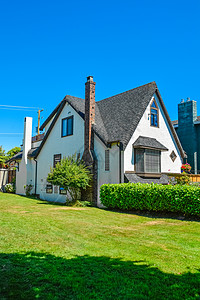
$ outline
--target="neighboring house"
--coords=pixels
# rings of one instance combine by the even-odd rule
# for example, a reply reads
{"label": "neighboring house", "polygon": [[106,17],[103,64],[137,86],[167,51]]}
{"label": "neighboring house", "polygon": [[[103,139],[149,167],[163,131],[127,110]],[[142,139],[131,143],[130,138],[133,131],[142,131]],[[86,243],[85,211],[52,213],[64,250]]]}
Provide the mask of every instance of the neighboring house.
{"label": "neighboring house", "polygon": [[42,125],[40,129],[45,131],[44,140],[31,144],[32,118],[25,118],[23,151],[20,157],[13,159],[19,162],[19,169],[16,182],[17,193],[24,194],[24,185],[31,184],[35,187],[33,192],[39,195],[41,199],[52,201],[65,201],[65,191],[57,186],[53,186],[45,180],[51,168],[64,157],[76,153],[81,155],[93,173],[93,185],[86,195],[100,207],[99,194],[100,186],[105,183],[138,182],[150,182],[167,183],[167,177],[164,173],[180,173],[184,152],[169,117],[155,81],[150,83],[100,101],[95,102],[95,83],[92,76],[88,76],[85,86],[85,100],[71,96],[66,96],[58,105]]}
{"label": "neighboring house", "polygon": [[182,100],[180,104],[178,104],[178,120],[174,121],[172,121],[172,123],[176,131],[182,145],[187,155],[187,162],[191,165],[192,169],[191,172],[196,174],[200,172],[200,116],[197,116],[197,105],[196,101],[192,100],[189,99],[191,98],[187,98],[187,101]]}

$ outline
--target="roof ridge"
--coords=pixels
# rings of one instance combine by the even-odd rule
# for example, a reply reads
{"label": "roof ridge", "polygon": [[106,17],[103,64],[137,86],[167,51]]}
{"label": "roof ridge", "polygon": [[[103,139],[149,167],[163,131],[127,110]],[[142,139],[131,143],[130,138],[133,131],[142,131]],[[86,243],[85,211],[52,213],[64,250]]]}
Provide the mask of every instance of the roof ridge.
{"label": "roof ridge", "polygon": [[82,100],[86,100],[85,99],[78,97],[70,95],[66,95],[63,100],[67,100],[67,97],[71,97]]}
{"label": "roof ridge", "polygon": [[101,102],[101,101],[109,99],[119,95],[125,94],[131,91],[138,89],[142,87],[146,87],[144,86],[155,84],[155,85],[157,89],[157,85],[155,81],[150,82],[148,83],[137,87],[121,93],[108,97],[101,100],[97,101],[97,103]]}

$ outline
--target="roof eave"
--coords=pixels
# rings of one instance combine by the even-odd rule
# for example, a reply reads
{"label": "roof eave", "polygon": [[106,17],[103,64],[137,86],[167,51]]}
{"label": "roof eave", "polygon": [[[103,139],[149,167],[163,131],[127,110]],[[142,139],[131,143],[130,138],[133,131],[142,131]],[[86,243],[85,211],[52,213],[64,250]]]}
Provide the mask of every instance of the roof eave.
{"label": "roof eave", "polygon": [[66,100],[63,100],[61,103],[61,104],[50,126],[47,131],[47,132],[44,137],[44,138],[41,143],[39,147],[38,151],[35,156],[35,160],[37,158],[40,152],[48,137],[56,122],[66,103]]}
{"label": "roof eave", "polygon": [[168,123],[173,135],[179,150],[182,158],[185,158],[185,153],[183,149],[179,139],[173,126],[168,113],[165,106],[160,93],[158,89],[158,87],[155,92],[160,101],[161,106],[167,119]]}

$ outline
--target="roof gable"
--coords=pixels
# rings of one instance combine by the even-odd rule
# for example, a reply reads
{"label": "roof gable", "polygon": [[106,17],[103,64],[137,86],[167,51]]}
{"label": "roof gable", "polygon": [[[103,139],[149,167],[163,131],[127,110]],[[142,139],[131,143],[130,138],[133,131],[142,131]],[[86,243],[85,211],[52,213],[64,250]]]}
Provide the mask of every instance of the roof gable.
{"label": "roof gable", "polygon": [[100,117],[95,115],[95,124],[94,129],[101,134],[105,136],[107,142],[122,141],[124,149],[126,147],[140,120],[145,111],[146,108],[157,88],[156,83],[152,81],[152,83],[147,84],[125,92],[100,101],[95,103],[98,109]]}
{"label": "roof gable", "polygon": [[[168,114],[155,82],[152,82],[133,89],[99,101],[95,102],[95,123],[93,126],[94,131],[102,141],[106,144],[113,142],[120,141],[123,145],[123,149],[125,149],[146,109],[151,99],[155,93],[158,96],[161,106],[166,117],[173,135],[180,151],[182,157],[184,157],[184,152],[171,122]],[[53,127],[67,101],[84,120],[85,110],[85,100],[83,99],[67,95],[58,105],[42,125],[39,129],[43,130],[50,120],[54,118],[36,154],[36,158],[38,156],[41,150]]]}

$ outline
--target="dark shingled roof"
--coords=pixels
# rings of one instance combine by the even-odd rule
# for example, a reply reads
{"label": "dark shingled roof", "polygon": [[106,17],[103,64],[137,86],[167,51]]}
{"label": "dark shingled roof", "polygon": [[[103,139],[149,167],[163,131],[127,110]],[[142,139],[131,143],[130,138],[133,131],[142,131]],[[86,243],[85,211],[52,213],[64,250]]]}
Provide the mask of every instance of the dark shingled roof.
{"label": "dark shingled roof", "polygon": [[28,157],[30,158],[34,158],[36,155],[39,148],[40,147],[35,147],[37,148],[33,148],[28,151]]}
{"label": "dark shingled roof", "polygon": [[[19,152],[6,162],[7,163],[9,163],[13,161],[20,160],[22,159],[22,154],[23,152],[21,151]],[[37,148],[33,148],[28,151],[28,155],[26,155],[30,158],[34,158],[36,155],[39,148],[38,146]]]}
{"label": "dark shingled roof", "polygon": [[22,156],[22,151],[21,151],[16,154],[11,158],[7,161],[5,162],[8,163],[9,163],[13,161],[20,160],[21,160]]}
{"label": "dark shingled roof", "polygon": [[[140,120],[144,113],[148,105],[155,92],[159,99],[161,104],[161,105],[180,151],[183,158],[184,156],[184,152],[175,131],[173,127],[155,82],[152,82],[147,84],[114,96],[95,102],[95,123],[93,126],[93,130],[97,135],[106,145],[112,142],[120,141],[125,149]],[[63,108],[67,102],[77,111],[80,116],[84,119],[85,109],[85,100],[83,99],[67,95],[58,105],[41,126],[40,129],[43,130],[46,125],[52,120],[51,124],[45,135],[45,136],[36,154],[36,158],[38,156],[44,144]]]}
{"label": "dark shingled roof", "polygon": [[167,175],[163,174],[161,176],[158,180],[158,178],[143,178],[135,174],[131,174],[125,173],[125,182],[138,183],[146,183],[150,184],[151,183],[164,184],[168,184],[169,180]]}
{"label": "dark shingled roof", "polygon": [[153,82],[139,87],[117,95],[107,98],[96,103],[97,109],[97,120],[95,114],[95,123],[94,130],[107,142],[121,141],[125,149],[140,120],[145,111],[148,104],[155,92],[157,88],[156,84],[157,83]]}
{"label": "dark shingled roof", "polygon": [[[151,83],[141,86],[117,95],[102,100],[95,103],[95,123],[93,126],[95,133],[106,143],[117,141],[121,141],[125,148],[129,141],[141,118],[148,104],[151,99],[157,88],[155,81]],[[45,121],[40,128],[42,131],[48,123],[58,111],[62,102],[64,101],[68,102],[84,119],[85,107],[85,100],[80,98],[69,96],[67,95],[60,103]]]}
{"label": "dark shingled roof", "polygon": [[136,148],[141,148],[139,147],[146,148],[157,149],[163,151],[167,151],[168,149],[154,138],[145,137],[141,136],[139,136],[137,140],[133,143],[133,146]]}

